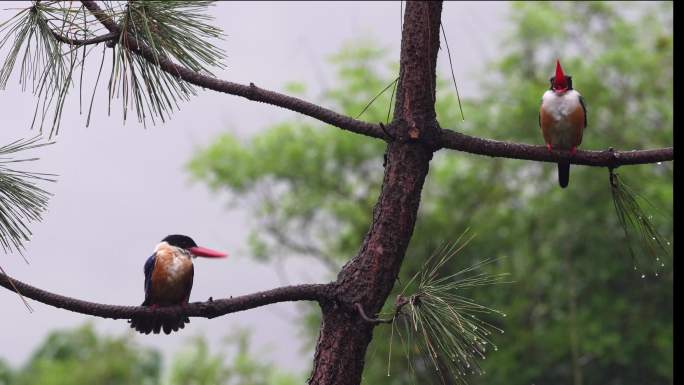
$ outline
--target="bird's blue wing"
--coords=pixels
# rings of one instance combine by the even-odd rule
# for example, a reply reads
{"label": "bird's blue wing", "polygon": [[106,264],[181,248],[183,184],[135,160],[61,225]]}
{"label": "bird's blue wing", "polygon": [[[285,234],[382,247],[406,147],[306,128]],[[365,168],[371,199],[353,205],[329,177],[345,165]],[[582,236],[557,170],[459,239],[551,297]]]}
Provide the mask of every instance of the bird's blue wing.
{"label": "bird's blue wing", "polygon": [[190,272],[188,281],[186,284],[185,291],[185,295],[184,302],[188,303],[193,284],[194,272],[194,267],[192,264],[190,267]]}
{"label": "bird's blue wing", "polygon": [[144,266],[144,271],[145,279],[144,283],[145,297],[145,305],[148,299],[149,290],[151,283],[152,272],[153,272],[156,259],[156,254],[154,254],[148,258]]}
{"label": "bird's blue wing", "polygon": [[580,103],[584,113],[584,128],[588,127],[587,126],[588,121],[587,116],[587,111],[584,99],[580,94],[579,99]]}

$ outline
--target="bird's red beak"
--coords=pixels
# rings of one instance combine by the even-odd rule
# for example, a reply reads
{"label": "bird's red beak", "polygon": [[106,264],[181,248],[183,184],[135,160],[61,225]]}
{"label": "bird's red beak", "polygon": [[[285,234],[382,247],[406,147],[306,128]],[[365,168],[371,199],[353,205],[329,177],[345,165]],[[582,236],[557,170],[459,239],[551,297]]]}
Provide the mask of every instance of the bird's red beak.
{"label": "bird's red beak", "polygon": [[189,250],[193,255],[198,256],[210,258],[223,258],[228,256],[228,254],[207,248],[196,246],[197,247],[193,247],[189,248]]}
{"label": "bird's red beak", "polygon": [[565,75],[562,68],[560,63],[558,59],[556,65],[556,72],[554,84],[554,90],[559,91],[564,91],[568,89],[568,86]]}

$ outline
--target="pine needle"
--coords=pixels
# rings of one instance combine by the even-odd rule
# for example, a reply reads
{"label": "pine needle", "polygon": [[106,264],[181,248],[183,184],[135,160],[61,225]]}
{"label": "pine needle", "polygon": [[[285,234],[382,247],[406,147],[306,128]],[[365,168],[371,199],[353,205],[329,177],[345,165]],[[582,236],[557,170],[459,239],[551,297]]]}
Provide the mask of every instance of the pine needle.
{"label": "pine needle", "polygon": [[74,8],[61,2],[53,1],[42,1],[20,11],[13,17],[0,25],[0,49],[8,45],[10,50],[0,68],[0,89],[4,89],[20,56],[19,82],[23,91],[28,87],[37,98],[32,127],[38,126],[41,132],[48,115],[52,110],[50,137],[57,134],[67,93],[73,82],[73,74],[75,67],[79,62],[76,58],[76,50],[66,47],[54,37],[54,32],[64,35],[85,36],[92,32],[83,29],[90,25],[87,21],[83,23],[78,20],[79,8]]}
{"label": "pine needle", "polygon": [[[389,84],[381,91],[372,98],[369,102],[363,109],[355,118],[356,119],[357,119],[372,105],[374,101],[378,98],[392,86],[397,84],[397,83],[399,79],[398,77]],[[394,90],[393,90],[391,98],[393,98],[394,94]],[[390,103],[391,105],[391,101],[390,99]]]}
{"label": "pine needle", "polygon": [[[487,285],[505,283],[503,279],[508,274],[495,274],[477,273],[477,270],[496,260],[488,259],[452,274],[441,276],[439,271],[472,240],[472,236],[462,241],[468,229],[454,242],[445,244],[429,257],[419,272],[414,275],[400,295],[409,301],[397,315],[392,325],[403,344],[408,344],[412,341],[425,364],[425,371],[432,367],[444,384],[466,384],[466,374],[483,373],[478,364],[478,359],[484,359],[488,350],[499,350],[491,340],[492,331],[503,333],[503,331],[480,316],[491,314],[506,316],[502,312],[479,304],[461,294],[465,290]],[[413,345],[404,345],[411,372],[415,374]],[[416,294],[406,297],[402,295],[415,280],[417,284]],[[401,333],[401,323],[406,333]]]}
{"label": "pine needle", "polygon": [[627,247],[635,271],[639,271],[643,279],[651,271],[657,277],[665,264],[665,258],[671,258],[671,243],[660,234],[652,221],[653,215],[646,213],[642,207],[648,207],[652,212],[657,213],[661,212],[653,204],[630,188],[612,168],[609,175],[612,196],[618,220],[624,232]]}
{"label": "pine needle", "polygon": [[460,96],[456,82],[453,66],[452,60],[449,47],[448,42],[443,24],[440,21],[440,25],[445,42],[445,43],[447,50],[450,67],[454,86],[455,88],[456,93],[460,111],[462,118],[463,121],[465,121],[461,103]]}
{"label": "pine needle", "polygon": [[[9,47],[9,53],[0,67],[0,88],[5,88],[16,64],[20,61],[19,81],[24,91],[28,85],[37,98],[32,127],[38,126],[42,132],[46,120],[50,118],[50,136],[57,135],[66,97],[74,82],[76,67],[80,66],[79,91],[81,95],[84,78],[83,66],[93,46],[73,47],[58,40],[54,34],[73,40],[83,40],[108,33],[97,19],[77,2],[49,1],[34,1],[31,6],[19,11],[15,16],[0,25],[0,48]],[[106,13],[127,33],[122,33],[119,43],[128,37],[133,37],[151,49],[158,58],[168,58],[196,72],[211,76],[210,67],[223,68],[224,51],[212,43],[211,39],[222,37],[221,30],[208,24],[213,18],[205,11],[212,1],[154,1],[102,2]],[[179,108],[179,102],[187,100],[196,93],[194,87],[178,78],[161,70],[158,65],[128,51],[125,44],[117,44],[111,52],[114,60],[109,84],[109,104],[114,96],[122,98],[124,121],[129,107],[134,109],[140,122],[145,124],[148,118],[166,120],[172,111]],[[98,87],[100,73],[92,94]],[[90,108],[86,122],[90,123]],[[100,63],[104,62],[105,49]],[[78,49],[83,50],[79,58]],[[79,96],[79,106],[83,103]]]}
{"label": "pine needle", "polygon": [[[54,175],[16,170],[12,166],[24,162],[33,161],[38,158],[23,158],[17,159],[13,157],[16,153],[52,144],[52,142],[46,142],[40,143],[40,135],[29,139],[21,139],[0,147],[0,243],[5,253],[15,250],[23,257],[24,242],[30,241],[31,233],[28,223],[41,220],[42,214],[47,208],[48,199],[51,194],[39,187],[37,182],[52,181]],[[6,276],[14,290],[20,297],[29,312],[34,311],[1,266],[0,272]]]}
{"label": "pine needle", "polygon": [[31,234],[28,223],[41,220],[42,214],[47,208],[48,199],[51,194],[39,187],[37,182],[54,181],[54,175],[23,171],[11,168],[10,164],[37,160],[37,158],[16,159],[11,156],[16,153],[51,144],[53,142],[39,143],[41,137],[37,136],[29,139],[18,140],[4,146],[0,147],[0,244],[6,253],[13,250],[20,252],[24,249],[23,243],[30,240]]}
{"label": "pine needle", "polygon": [[21,293],[14,283],[13,281],[1,266],[0,267],[0,273],[4,275],[16,293],[17,293],[24,305],[30,313],[34,313],[34,310],[30,305],[26,299]]}
{"label": "pine needle", "polygon": [[[128,36],[132,36],[153,50],[156,58],[168,58],[198,73],[213,76],[209,69],[212,67],[223,68],[224,51],[209,41],[214,38],[222,38],[221,30],[207,23],[212,19],[206,12],[206,8],[211,5],[212,1],[137,1],[128,3],[122,15],[121,26],[127,33],[122,35],[120,43]],[[128,51],[125,44],[118,44],[110,78],[109,89],[110,102],[115,95],[122,98],[124,121],[127,116],[127,110],[130,104],[134,109],[140,122],[146,124],[147,118],[151,118],[153,125],[157,116],[163,123],[173,111],[180,108],[179,102],[188,100],[197,93],[192,85],[160,69],[158,65]]]}

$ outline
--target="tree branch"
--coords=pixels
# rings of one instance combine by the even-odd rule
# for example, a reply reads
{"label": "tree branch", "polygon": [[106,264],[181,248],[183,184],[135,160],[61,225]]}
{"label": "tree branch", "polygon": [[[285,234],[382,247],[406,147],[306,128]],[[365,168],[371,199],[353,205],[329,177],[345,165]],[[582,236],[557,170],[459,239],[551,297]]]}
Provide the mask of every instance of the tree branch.
{"label": "tree branch", "polygon": [[59,34],[58,32],[52,31],[52,35],[59,41],[66,44],[76,46],[83,46],[97,44],[104,42],[108,42],[118,40],[119,36],[119,33],[113,32],[104,35],[98,36],[88,39],[83,40],[77,39],[73,39],[63,35]]}
{"label": "tree branch", "polygon": [[83,314],[106,318],[119,319],[125,319],[141,315],[169,316],[181,314],[191,317],[197,317],[212,318],[279,302],[302,301],[311,301],[326,302],[333,298],[333,284],[307,284],[282,287],[256,293],[216,300],[210,299],[204,302],[194,302],[183,306],[163,307],[153,309],[141,306],[124,306],[103,304],[85,301],[49,292],[29,285],[0,273],[0,285],[14,292],[13,283],[22,295],[51,306]]}
{"label": "tree branch", "polygon": [[183,66],[177,64],[168,58],[156,52],[133,36],[122,31],[106,12],[101,9],[95,0],[82,0],[83,5],[112,33],[120,34],[125,33],[121,41],[128,49],[149,61],[156,64],[164,71],[191,84],[204,88],[220,92],[243,97],[250,100],[266,103],[294,111],[319,120],[345,130],[376,138],[385,139],[385,135],[379,125],[360,121],[306,101],[294,97],[260,88],[251,83],[249,86],[222,80],[198,73]]}
{"label": "tree branch", "polygon": [[557,151],[549,152],[545,146],[540,146],[492,140],[475,137],[444,129],[441,132],[440,143],[441,147],[481,155],[548,162],[557,162],[563,159],[569,159],[572,164],[601,167],[609,167],[613,168],[623,165],[646,164],[673,160],[673,147],[648,150],[616,151],[611,150],[597,151],[578,150],[572,157],[568,152]]}

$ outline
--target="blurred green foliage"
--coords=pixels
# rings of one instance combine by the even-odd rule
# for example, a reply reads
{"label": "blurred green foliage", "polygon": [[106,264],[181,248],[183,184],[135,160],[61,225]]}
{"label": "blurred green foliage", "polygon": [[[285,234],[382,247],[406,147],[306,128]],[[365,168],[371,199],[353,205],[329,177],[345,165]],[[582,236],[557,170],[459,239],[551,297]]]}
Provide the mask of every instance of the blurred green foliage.
{"label": "blurred green foliage", "polygon": [[126,385],[131,384],[150,385],[159,384],[161,356],[158,352],[140,347],[132,340],[131,335],[115,338],[98,336],[91,324],[70,330],[52,331],[37,348],[24,366],[15,371],[5,365],[7,376],[3,378],[3,369],[0,363],[0,382],[4,385],[28,385],[95,384]]}
{"label": "blurred green foliage", "polygon": [[232,361],[228,360],[229,354],[225,352],[211,354],[207,340],[203,337],[197,337],[173,358],[170,371],[170,385],[292,385],[304,383],[304,379],[290,373],[281,371],[263,359],[263,355],[255,353],[250,350],[250,333],[244,330],[239,330],[225,338],[224,342],[234,348]]}
{"label": "blurred green foliage", "polygon": [[[418,222],[402,269],[397,291],[443,241],[453,240],[468,226],[478,235],[449,268],[455,271],[487,257],[506,257],[490,268],[493,272],[509,272],[516,282],[505,287],[480,288],[470,295],[480,303],[505,311],[507,318],[489,320],[507,331],[493,341],[500,347],[481,363],[486,375],[468,377],[469,383],[546,384],[665,384],[673,382],[672,263],[668,259],[657,277],[634,270],[612,203],[607,169],[572,166],[568,189],[558,188],[555,164],[493,158],[443,151],[435,155],[423,194]],[[543,143],[537,120],[539,104],[558,57],[587,102],[589,125],[584,134],[583,149],[603,150],[612,147],[623,150],[672,146],[673,123],[673,45],[671,3],[552,2],[511,3],[510,25],[503,37],[499,60],[489,64],[477,98],[463,99],[466,122],[461,122],[456,98],[446,73],[439,83],[437,102],[438,119],[443,127],[486,138],[535,144]],[[219,190],[226,190],[253,209],[254,231],[250,239],[254,254],[266,261],[289,254],[318,258],[333,273],[356,252],[368,227],[382,177],[383,143],[300,118],[278,124],[245,141],[226,133],[193,159],[189,167],[196,178]],[[368,40],[350,42],[331,60],[337,71],[337,85],[326,93],[324,103],[355,117],[367,103],[396,77],[397,66],[384,66],[387,53]],[[617,171],[632,187],[667,214],[652,213],[662,235],[672,240],[672,163],[623,167]],[[392,351],[392,373],[386,375],[390,328],[378,327],[366,358],[365,384],[438,383],[431,367],[417,365],[416,379],[406,375],[406,359],[399,348]],[[361,117],[372,122],[387,121],[390,95],[388,90]],[[307,324],[312,335],[318,330],[317,315],[312,311]],[[460,55],[469,54],[452,47],[456,66]],[[300,84],[293,88],[304,94],[307,88]]]}
{"label": "blurred green foliage", "polygon": [[281,371],[272,364],[250,350],[250,333],[244,330],[239,330],[225,339],[224,345],[231,348],[232,352],[220,351],[216,353],[211,353],[207,340],[203,337],[196,337],[188,341],[184,348],[173,356],[168,373],[162,370],[162,356],[158,350],[142,347],[134,341],[132,332],[117,338],[98,334],[90,323],[75,329],[52,331],[36,349],[26,364],[16,370],[0,359],[0,385],[90,385],[94,384],[115,385],[162,385],[292,385],[304,383],[304,379],[296,375]]}

